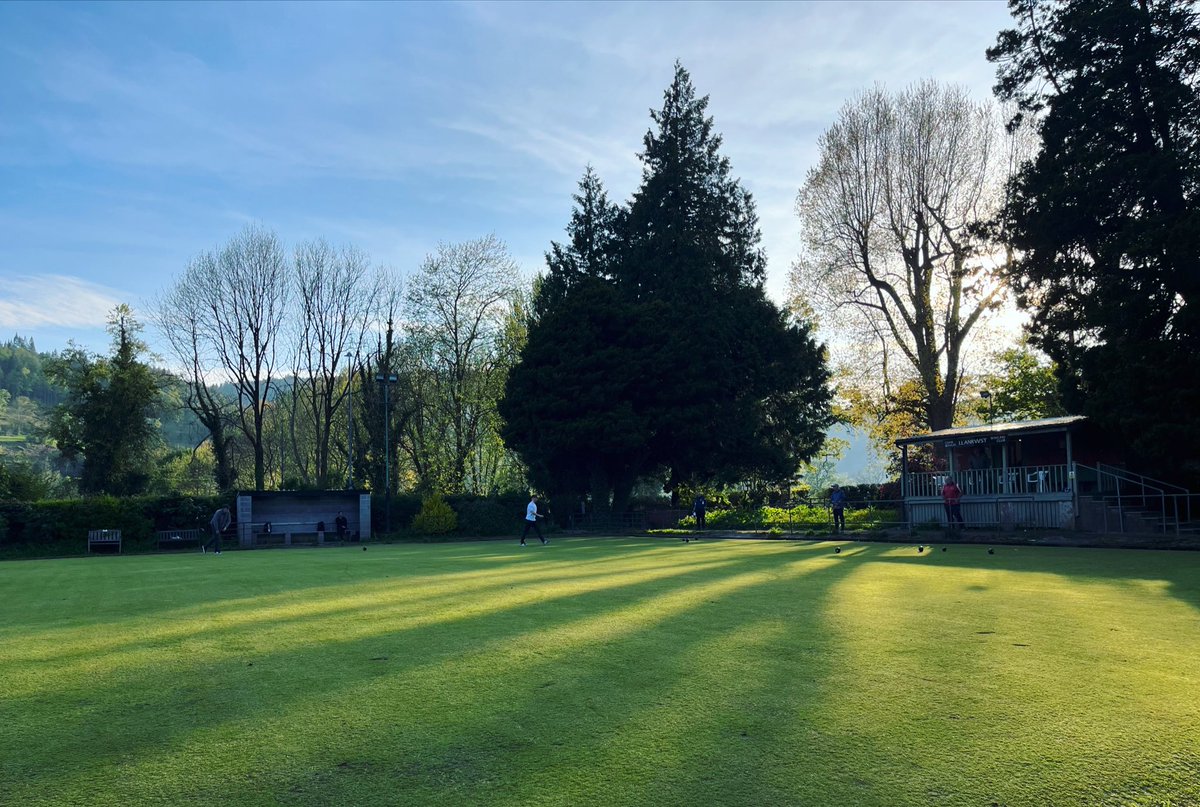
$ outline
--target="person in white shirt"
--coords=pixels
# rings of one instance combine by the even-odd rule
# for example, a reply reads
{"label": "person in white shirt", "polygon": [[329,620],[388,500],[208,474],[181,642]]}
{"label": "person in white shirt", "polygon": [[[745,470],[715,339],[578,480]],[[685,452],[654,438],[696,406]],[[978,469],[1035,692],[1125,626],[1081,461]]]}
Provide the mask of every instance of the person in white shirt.
{"label": "person in white shirt", "polygon": [[550,543],[543,536],[537,522],[539,518],[544,518],[543,514],[538,513],[537,504],[537,495],[533,494],[530,501],[527,506],[526,510],[524,530],[520,540],[520,546],[526,546],[525,539],[531,528],[535,532],[543,545]]}

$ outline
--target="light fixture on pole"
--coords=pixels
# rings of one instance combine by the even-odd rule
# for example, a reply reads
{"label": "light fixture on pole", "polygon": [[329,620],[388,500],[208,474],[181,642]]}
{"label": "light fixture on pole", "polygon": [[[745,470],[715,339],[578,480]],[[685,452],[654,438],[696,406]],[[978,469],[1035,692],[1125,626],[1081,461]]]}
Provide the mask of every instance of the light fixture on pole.
{"label": "light fixture on pole", "polygon": [[988,425],[992,423],[992,393],[988,390],[982,390],[980,393],[981,397],[987,402],[988,409],[987,418]]}
{"label": "light fixture on pole", "polygon": [[376,373],[375,380],[383,386],[384,430],[385,484],[385,530],[390,534],[390,437],[389,433],[390,413],[390,386],[398,381],[398,376],[393,374]]}
{"label": "light fixture on pole", "polygon": [[354,369],[354,356],[348,352],[345,356],[347,363],[347,386],[346,391],[347,413],[347,473],[346,490],[353,490],[354,455],[353,448],[353,391]]}

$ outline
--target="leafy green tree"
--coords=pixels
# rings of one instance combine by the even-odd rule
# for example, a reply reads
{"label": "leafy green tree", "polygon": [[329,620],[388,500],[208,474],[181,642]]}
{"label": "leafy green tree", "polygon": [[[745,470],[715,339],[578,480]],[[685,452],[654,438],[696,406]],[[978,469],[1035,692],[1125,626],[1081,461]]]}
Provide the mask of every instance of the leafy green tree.
{"label": "leafy green tree", "polygon": [[216,489],[211,446],[206,440],[194,450],[180,449],[164,452],[157,458],[156,472],[147,492],[152,494],[167,495],[216,496],[221,492]]}
{"label": "leafy green tree", "polygon": [[659,335],[655,351],[656,371],[638,378],[638,401],[651,422],[650,461],[668,469],[668,490],[685,481],[725,481],[748,475],[789,477],[797,461],[818,451],[828,419],[829,392],[822,351],[804,325],[792,323],[767,299],[763,287],[766,266],[753,200],[733,175],[729,160],[720,154],[721,139],[707,113],[708,97],[697,98],[688,73],[677,63],[674,80],[644,139],[642,184],[632,199],[621,227],[625,249],[617,266],[617,284],[629,301],[640,304]]}
{"label": "leafy green tree", "polygon": [[998,366],[996,371],[978,381],[989,396],[980,398],[976,414],[982,419],[996,421],[1029,420],[1066,415],[1053,363],[1030,348],[1026,341],[1018,346],[1001,351],[995,358]]}
{"label": "leafy green tree", "polygon": [[[845,420],[860,427],[871,440],[877,454],[886,460],[886,468],[889,474],[897,477],[901,472],[901,453],[897,448],[895,440],[928,431],[926,402],[927,398],[923,385],[916,378],[908,378],[892,385],[882,393],[852,380],[839,386],[839,392],[843,400],[843,415]],[[910,447],[909,455],[911,460],[914,452],[923,449]]]}
{"label": "leafy green tree", "polygon": [[113,338],[113,354],[109,357],[93,357],[81,349],[73,347],[48,364],[48,373],[68,389],[68,401],[58,406],[49,430],[66,460],[82,458],[80,485],[81,492],[129,495],[143,492],[148,485],[155,449],[159,447],[158,424],[154,417],[163,381],[150,367],[138,360],[146,348],[137,336],[141,328],[128,305],[116,306],[109,319],[109,331]]}
{"label": "leafy green tree", "polygon": [[43,406],[49,407],[60,403],[64,397],[64,391],[52,384],[44,373],[44,363],[48,357],[37,352],[33,340],[16,336],[7,342],[0,345],[0,388],[10,392],[14,400],[25,397]]}
{"label": "leafy green tree", "polygon": [[565,245],[554,244],[547,256],[549,273],[535,306],[536,316],[519,366],[513,371],[501,411],[508,424],[506,434],[537,478],[556,478],[553,489],[577,490],[586,478],[595,503],[621,509],[638,476],[664,471],[669,491],[688,481],[726,480],[753,474],[783,478],[819,449],[830,418],[828,380],[822,353],[806,325],[792,321],[768,300],[764,290],[765,264],[753,201],[733,175],[707,111],[708,98],[697,98],[688,73],[676,63],[675,76],[644,140],[642,183],[626,209],[612,207],[590,168],[581,182]]}
{"label": "leafy green tree", "polygon": [[595,505],[606,506],[615,489],[618,509],[626,501],[646,460],[645,449],[650,425],[634,409],[629,390],[638,374],[654,370],[640,365],[646,356],[638,350],[653,338],[653,331],[642,326],[641,309],[625,305],[612,276],[619,254],[617,225],[622,212],[609,202],[600,180],[589,165],[579,184],[565,244],[553,243],[546,257],[549,272],[536,286],[532,321],[519,360],[510,373],[499,412],[505,421],[502,434],[523,455],[532,482],[540,489],[564,491],[576,496],[592,490]]}
{"label": "leafy green tree", "polygon": [[470,242],[440,245],[436,253],[428,256],[409,283],[406,298],[406,337],[403,352],[403,368],[413,393],[414,411],[404,435],[422,490],[452,493],[484,492],[491,481],[479,478],[480,464],[474,460],[487,448],[494,448],[496,403],[508,372],[511,354],[505,349],[511,306],[518,289],[519,271],[503,243],[493,234]]}
{"label": "leafy green tree", "polygon": [[0,451],[0,501],[39,501],[67,493],[62,476],[49,469],[39,469],[34,463],[22,458],[13,458]]}
{"label": "leafy green tree", "polygon": [[835,437],[827,437],[820,450],[812,459],[801,466],[803,481],[800,487],[810,495],[824,495],[834,483],[839,481],[837,466],[849,446],[849,441]]}
{"label": "leafy green tree", "polygon": [[1067,408],[1085,413],[1127,444],[1139,461],[1155,465],[1155,474],[1200,473],[1200,308],[1200,27],[1195,4],[1176,0],[1010,0],[1016,28],[1002,32],[987,57],[998,65],[997,96],[1017,104],[1019,118],[1033,119],[1042,147],[1017,175],[1003,219],[1017,253],[1008,277],[1022,306],[1031,311],[1033,342],[1058,363]]}

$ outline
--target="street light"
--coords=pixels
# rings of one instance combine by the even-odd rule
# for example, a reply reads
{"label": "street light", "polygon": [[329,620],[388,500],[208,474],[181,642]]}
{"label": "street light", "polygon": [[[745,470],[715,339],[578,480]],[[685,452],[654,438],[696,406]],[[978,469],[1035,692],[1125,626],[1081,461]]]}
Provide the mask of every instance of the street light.
{"label": "street light", "polygon": [[353,475],[354,465],[353,442],[353,388],[354,358],[353,354],[347,353],[345,357],[347,361],[347,391],[346,395],[347,405],[347,457],[348,455],[346,490],[353,490]]}
{"label": "street light", "polygon": [[377,373],[374,380],[383,385],[384,396],[383,400],[384,414],[384,445],[385,467],[385,530],[390,534],[390,438],[389,433],[390,411],[390,399],[389,394],[390,386],[398,381],[398,376],[394,374]]}
{"label": "street light", "polygon": [[987,421],[989,425],[992,423],[992,393],[987,390],[982,390],[980,393],[981,397],[987,402],[988,408]]}

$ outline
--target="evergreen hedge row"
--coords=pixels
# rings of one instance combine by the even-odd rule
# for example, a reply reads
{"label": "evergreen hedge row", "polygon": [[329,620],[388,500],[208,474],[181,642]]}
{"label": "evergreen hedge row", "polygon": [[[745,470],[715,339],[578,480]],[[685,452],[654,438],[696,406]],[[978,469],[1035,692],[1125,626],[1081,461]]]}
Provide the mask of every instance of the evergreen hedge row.
{"label": "evergreen hedge row", "polygon": [[[143,496],[123,498],[102,496],[78,499],[29,502],[0,502],[0,558],[86,555],[88,530],[97,529],[121,529],[124,553],[157,551],[156,532],[162,530],[207,529],[213,511],[226,505],[236,512],[234,497]],[[425,534],[414,526],[414,520],[421,510],[424,499],[421,495],[405,493],[390,497],[392,537],[419,540],[450,540],[467,537],[518,536],[529,497],[519,493],[487,497],[468,495],[446,496],[445,501],[456,515],[457,527],[443,534]],[[378,536],[384,535],[387,515],[383,496],[372,498],[372,531]]]}
{"label": "evergreen hedge row", "polygon": [[124,498],[102,496],[79,499],[26,502],[0,502],[0,555],[7,557],[85,554],[87,533],[93,529],[121,529],[124,552],[150,551],[157,548],[155,531],[172,529],[206,529],[213,512],[222,505],[234,506],[230,497],[145,496]]}

